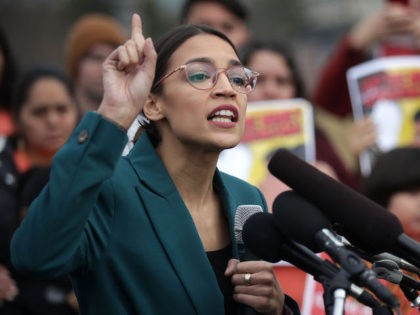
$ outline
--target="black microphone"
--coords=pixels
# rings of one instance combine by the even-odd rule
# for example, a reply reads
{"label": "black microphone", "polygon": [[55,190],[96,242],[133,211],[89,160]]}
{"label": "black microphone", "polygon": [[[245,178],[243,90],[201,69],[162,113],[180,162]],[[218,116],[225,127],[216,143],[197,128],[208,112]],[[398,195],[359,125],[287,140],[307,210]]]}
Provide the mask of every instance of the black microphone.
{"label": "black microphone", "polygon": [[[234,233],[238,251],[239,260],[242,261],[258,260],[258,258],[249,251],[245,245],[242,238],[242,233],[244,225],[251,216],[257,213],[262,213],[263,211],[262,207],[258,205],[240,205],[236,210],[234,220]],[[244,315],[255,315],[260,314],[256,310],[249,306],[244,304],[240,304],[239,314]]]}
{"label": "black microphone", "polygon": [[390,260],[397,264],[399,268],[407,271],[410,272],[420,275],[420,268],[419,268],[404,260],[387,252],[375,255],[371,258],[374,260],[370,262],[372,262],[384,260]]}
{"label": "black microphone", "polygon": [[[246,246],[257,256],[264,260],[274,263],[283,260],[288,262],[307,273],[312,275],[316,281],[322,282],[326,279],[331,279],[339,272],[339,268],[329,261],[322,259],[307,248],[299,244],[284,237],[276,227],[273,216],[269,213],[261,213],[253,214],[244,224],[242,237]],[[381,305],[369,292],[351,283],[348,289],[350,295],[360,302],[374,309],[380,309]]]}
{"label": "black microphone", "polygon": [[389,252],[403,258],[416,266],[420,266],[420,244],[409,237],[405,234],[400,222],[396,216],[366,197],[328,176],[286,150],[280,148],[271,159],[268,166],[271,173],[317,207],[334,223],[339,223],[343,230],[339,232],[350,240],[352,244],[374,254]]}
{"label": "black microphone", "polygon": [[414,278],[400,271],[398,264],[391,260],[385,260],[387,259],[374,262],[372,266],[373,271],[375,272],[378,278],[384,279],[392,283],[405,286],[405,287],[409,287],[420,291],[420,282]]}
{"label": "black microphone", "polygon": [[352,245],[351,243],[344,239],[343,242],[347,248],[355,252],[364,259],[370,262],[370,263],[374,263],[378,261],[387,260],[394,262],[401,269],[415,274],[420,275],[420,268],[417,267],[405,260],[390,253],[386,252],[376,255],[372,255],[363,250]]}
{"label": "black microphone", "polygon": [[273,204],[273,215],[276,226],[288,237],[316,251],[324,250],[345,270],[349,273],[350,279],[358,285],[366,287],[373,292],[376,296],[387,304],[394,307],[398,307],[399,303],[389,290],[380,283],[376,277],[375,273],[367,267],[361,258],[355,253],[347,249],[343,243],[331,232],[331,225],[327,217],[313,205],[293,191],[286,191],[277,196]]}

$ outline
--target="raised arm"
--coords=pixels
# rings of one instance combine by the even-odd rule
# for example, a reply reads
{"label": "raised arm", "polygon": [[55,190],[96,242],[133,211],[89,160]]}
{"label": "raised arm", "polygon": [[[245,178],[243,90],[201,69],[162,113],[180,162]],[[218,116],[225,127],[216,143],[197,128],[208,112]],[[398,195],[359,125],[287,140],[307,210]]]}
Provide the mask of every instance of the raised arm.
{"label": "raised arm", "polygon": [[17,269],[30,270],[45,275],[56,276],[87,268],[97,259],[106,248],[112,226],[114,210],[114,197],[113,188],[109,180],[113,174],[127,140],[126,129],[140,112],[152,85],[156,60],[156,55],[151,39],[145,40],[141,32],[141,19],[136,13],[133,17],[132,38],[114,51],[104,62],[104,87],[105,92],[102,103],[97,113],[87,113],[67,142],[57,153],[53,160],[49,183],[32,204],[24,220],[13,236],[11,247],[12,262]]}

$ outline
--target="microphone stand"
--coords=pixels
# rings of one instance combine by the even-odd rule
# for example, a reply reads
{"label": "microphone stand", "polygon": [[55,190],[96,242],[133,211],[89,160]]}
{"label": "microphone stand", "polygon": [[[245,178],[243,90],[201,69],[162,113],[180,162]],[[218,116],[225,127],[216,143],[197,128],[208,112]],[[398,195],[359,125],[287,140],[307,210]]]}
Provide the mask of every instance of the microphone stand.
{"label": "microphone stand", "polygon": [[325,311],[327,315],[344,315],[344,310],[345,300],[346,296],[351,284],[350,279],[350,275],[341,268],[334,276],[335,277],[330,278],[323,276],[319,277],[321,284],[323,285],[324,291],[323,295]]}
{"label": "microphone stand", "polygon": [[[343,315],[344,313],[345,299],[350,289],[352,283],[350,282],[351,275],[346,272],[341,268],[340,271],[332,278],[325,276],[319,276],[319,280],[322,285],[324,289],[323,297],[324,301],[324,306],[326,315]],[[375,306],[371,306],[372,311],[372,315],[392,315],[394,314],[391,308],[385,305],[379,305]]]}
{"label": "microphone stand", "polygon": [[344,308],[346,295],[346,291],[343,289],[338,288],[334,290],[334,302],[333,315],[340,315],[344,314]]}
{"label": "microphone stand", "polygon": [[351,251],[345,248],[343,244],[338,240],[330,230],[326,229],[323,229],[315,234],[315,239],[337,263],[348,273],[351,280],[357,285],[368,288],[377,297],[386,304],[394,308],[399,308],[399,302],[392,293],[379,282],[374,272],[367,267],[359,256]]}

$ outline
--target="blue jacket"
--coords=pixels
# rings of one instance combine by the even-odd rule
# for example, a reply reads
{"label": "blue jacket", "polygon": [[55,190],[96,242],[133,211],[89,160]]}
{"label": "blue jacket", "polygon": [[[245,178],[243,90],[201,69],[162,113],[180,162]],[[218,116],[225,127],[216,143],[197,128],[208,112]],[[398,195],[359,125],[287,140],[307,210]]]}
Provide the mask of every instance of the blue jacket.
{"label": "blue jacket", "polygon": [[[79,301],[82,314],[205,314],[212,315],[224,313],[223,297],[190,214],[145,132],[127,157],[120,156],[127,139],[125,132],[95,113],[88,113],[68,141],[57,154],[54,159],[49,183],[31,206],[25,219],[14,235],[11,246],[13,264],[17,268],[55,277],[69,273]],[[257,188],[245,182],[216,170],[214,181],[228,219],[233,247],[233,258],[238,256],[233,229],[233,220],[237,206],[245,204],[258,204],[267,212],[265,199]]]}

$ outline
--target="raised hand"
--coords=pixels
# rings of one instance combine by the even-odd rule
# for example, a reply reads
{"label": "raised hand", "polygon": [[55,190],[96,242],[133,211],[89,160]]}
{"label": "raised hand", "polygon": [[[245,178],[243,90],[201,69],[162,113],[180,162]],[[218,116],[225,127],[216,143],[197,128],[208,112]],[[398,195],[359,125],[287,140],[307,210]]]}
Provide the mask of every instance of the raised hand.
{"label": "raised hand", "polygon": [[412,34],[413,23],[416,21],[416,12],[410,8],[397,4],[389,3],[383,9],[368,16],[355,25],[350,32],[349,36],[350,44],[353,48],[360,50],[368,49],[371,45],[388,37],[400,34]]}
{"label": "raised hand", "polygon": [[150,38],[145,39],[142,32],[142,25],[140,16],[133,13],[132,22],[131,38],[111,53],[104,63],[103,68],[104,96],[98,111],[99,114],[123,127],[127,129],[141,111],[146,100],[150,92],[154,77],[157,55],[152,42]]}

